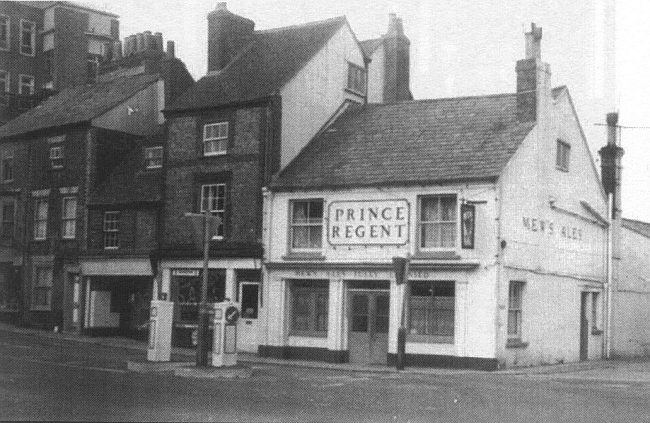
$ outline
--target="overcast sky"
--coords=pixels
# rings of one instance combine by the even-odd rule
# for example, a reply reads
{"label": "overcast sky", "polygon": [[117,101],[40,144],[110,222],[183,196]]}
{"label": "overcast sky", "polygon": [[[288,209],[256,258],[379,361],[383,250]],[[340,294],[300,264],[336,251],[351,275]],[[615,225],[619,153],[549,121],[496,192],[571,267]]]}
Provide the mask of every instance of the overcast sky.
{"label": "overcast sky", "polygon": [[[416,99],[511,92],[515,89],[515,62],[524,56],[524,29],[529,29],[531,20],[543,27],[542,59],[551,65],[553,85],[568,85],[581,123],[599,167],[597,151],[606,141],[603,124],[605,113],[620,110],[620,125],[650,127],[650,83],[647,74],[650,52],[647,41],[650,37],[650,1],[644,0],[438,0],[399,1],[395,0],[229,0],[228,9],[255,21],[258,30],[346,15],[359,40],[380,37],[386,30],[389,12],[396,13],[403,18],[405,32],[411,41],[411,88]],[[215,8],[217,0],[165,0],[149,1],[115,0],[86,0],[85,3],[120,15],[121,37],[146,30],[162,32],[164,39],[176,41],[176,51],[196,80],[206,73],[207,13]],[[622,129],[622,145],[625,149],[623,181],[623,208],[625,217],[650,221],[650,150],[650,129]]]}

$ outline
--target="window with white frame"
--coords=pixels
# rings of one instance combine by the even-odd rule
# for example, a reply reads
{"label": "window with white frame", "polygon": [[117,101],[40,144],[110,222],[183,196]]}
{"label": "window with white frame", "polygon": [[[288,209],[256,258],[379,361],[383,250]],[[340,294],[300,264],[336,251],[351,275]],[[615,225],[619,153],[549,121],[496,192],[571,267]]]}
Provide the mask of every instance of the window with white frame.
{"label": "window with white frame", "polygon": [[32,301],[32,309],[47,310],[51,309],[52,283],[53,285],[52,269],[51,267],[34,267]]}
{"label": "window with white frame", "polygon": [[104,213],[103,232],[103,244],[105,249],[117,249],[119,246],[119,235],[120,215],[120,211],[107,211]]}
{"label": "window with white frame", "polygon": [[155,147],[151,147],[145,148],[145,169],[155,169],[162,168],[163,162],[163,146],[157,146]]}
{"label": "window with white frame", "polygon": [[458,227],[458,221],[457,200],[456,195],[437,195],[433,196],[424,196],[419,198],[419,247],[424,250],[431,249],[451,249],[456,248]]}
{"label": "window with white frame", "polygon": [[10,50],[10,20],[9,16],[5,15],[0,15],[0,50]]}
{"label": "window with white frame", "polygon": [[35,56],[35,48],[36,26],[34,22],[24,20],[20,20],[20,53],[24,55],[31,56]]}
{"label": "window with white frame", "polygon": [[51,145],[49,150],[50,166],[51,169],[59,169],[63,168],[64,153],[64,149],[63,145],[59,144],[60,145]]}
{"label": "window with white frame", "polygon": [[14,166],[14,159],[13,154],[8,154],[2,158],[2,182],[10,182],[14,180],[14,174],[13,170]]}
{"label": "window with white frame", "polygon": [[201,198],[200,211],[202,212],[209,211],[211,215],[215,216],[220,218],[220,222],[216,227],[213,239],[220,239],[224,237],[225,210],[226,200],[226,184],[206,184],[201,186]]}
{"label": "window with white frame", "polygon": [[291,333],[296,334],[327,337],[328,323],[329,293],[328,285],[328,281],[303,280],[305,281],[293,281],[290,286],[291,300]]}
{"label": "window with white frame", "polygon": [[64,197],[62,200],[62,228],[61,232],[64,239],[74,239],[76,236],[76,226],[77,204],[77,197]]}
{"label": "window with white frame", "polygon": [[229,122],[219,122],[217,123],[212,123],[204,125],[203,132],[203,152],[204,156],[225,154],[227,152],[228,142]]}
{"label": "window with white frame", "polygon": [[507,331],[508,339],[521,340],[522,336],[522,303],[524,283],[517,281],[511,281],[509,285],[508,310],[508,316]]}
{"label": "window with white frame", "polygon": [[365,95],[366,93],[366,71],[364,68],[351,63],[348,63],[348,81],[347,88],[360,94]]}
{"label": "window with white frame", "polygon": [[290,203],[291,209],[290,232],[290,248],[294,251],[300,251],[319,250],[322,248],[323,228],[323,199],[311,199],[309,200],[295,200]]}
{"label": "window with white frame", "polygon": [[563,171],[569,171],[570,155],[570,148],[571,148],[570,144],[558,139],[557,141],[556,156],[556,167]]}
{"label": "window with white frame", "polygon": [[5,93],[10,91],[10,76],[9,72],[4,70],[0,70],[0,94]]}
{"label": "window with white frame", "polygon": [[41,198],[35,200],[34,207],[34,240],[42,240],[46,239],[47,233],[48,209],[49,204],[47,199]]}
{"label": "window with white frame", "polygon": [[408,335],[410,340],[440,343],[454,343],[455,315],[455,283],[451,281],[411,281],[409,285],[408,324]]}
{"label": "window with white frame", "polygon": [[19,74],[19,95],[33,95],[35,88],[35,81],[33,76],[29,75]]}
{"label": "window with white frame", "polygon": [[15,220],[15,201],[13,200],[2,203],[2,223],[0,236],[5,239],[9,239],[13,238],[14,234]]}

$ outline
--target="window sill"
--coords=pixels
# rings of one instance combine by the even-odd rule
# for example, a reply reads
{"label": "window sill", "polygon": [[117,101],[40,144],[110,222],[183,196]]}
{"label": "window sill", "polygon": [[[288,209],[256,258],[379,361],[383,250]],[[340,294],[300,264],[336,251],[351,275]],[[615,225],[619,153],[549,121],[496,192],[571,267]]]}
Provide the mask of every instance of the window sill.
{"label": "window sill", "polygon": [[363,93],[355,90],[351,88],[347,87],[343,90],[347,92],[361,97],[364,98],[366,97],[366,94]]}
{"label": "window sill", "polygon": [[435,259],[456,260],[460,260],[461,256],[456,253],[456,251],[419,251],[411,257],[416,260],[421,259]]}
{"label": "window sill", "polygon": [[322,338],[327,338],[327,332],[303,332],[291,331],[290,333],[289,331],[289,336],[301,337]]}
{"label": "window sill", "polygon": [[556,169],[563,172],[568,173],[569,171],[569,169],[561,167],[556,165]]}
{"label": "window sill", "polygon": [[592,328],[591,333],[591,335],[601,335],[605,332],[603,330],[595,328]]}
{"label": "window sill", "polygon": [[225,152],[211,153],[203,153],[202,158],[218,157],[222,156],[226,156],[228,153],[226,150]]}
{"label": "window sill", "polygon": [[422,335],[406,334],[406,342],[417,343],[437,344],[441,344],[454,345],[454,337],[450,336]]}
{"label": "window sill", "polygon": [[289,253],[281,258],[286,261],[304,260],[305,261],[311,260],[320,261],[324,261],[325,257],[319,252],[310,253],[304,252],[306,253]]}
{"label": "window sill", "polygon": [[528,347],[529,343],[528,342],[524,342],[520,339],[508,339],[506,344],[506,348],[524,348]]}

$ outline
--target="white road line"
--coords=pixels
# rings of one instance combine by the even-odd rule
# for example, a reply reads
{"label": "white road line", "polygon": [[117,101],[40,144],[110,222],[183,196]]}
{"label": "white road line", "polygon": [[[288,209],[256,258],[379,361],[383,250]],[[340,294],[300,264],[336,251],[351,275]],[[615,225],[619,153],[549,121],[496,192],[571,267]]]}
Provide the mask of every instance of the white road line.
{"label": "white road line", "polygon": [[104,368],[89,366],[72,365],[72,364],[41,360],[22,357],[8,356],[3,356],[3,358],[12,358],[20,361],[24,361],[41,364],[49,364],[63,367],[79,369],[100,371],[120,374],[129,373],[131,372],[127,370],[115,369]]}

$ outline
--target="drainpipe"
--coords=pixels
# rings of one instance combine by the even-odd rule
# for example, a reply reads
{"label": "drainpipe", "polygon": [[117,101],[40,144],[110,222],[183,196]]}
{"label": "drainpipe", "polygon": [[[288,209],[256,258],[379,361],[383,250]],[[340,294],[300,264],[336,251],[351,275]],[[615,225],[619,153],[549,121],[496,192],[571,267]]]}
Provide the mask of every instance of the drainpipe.
{"label": "drainpipe", "polygon": [[604,335],[603,355],[605,359],[609,359],[611,355],[611,336],[612,314],[612,303],[613,291],[612,287],[613,275],[613,209],[613,193],[608,193],[608,216],[607,239],[606,259],[607,261],[607,270],[605,286],[606,306],[605,326]]}

